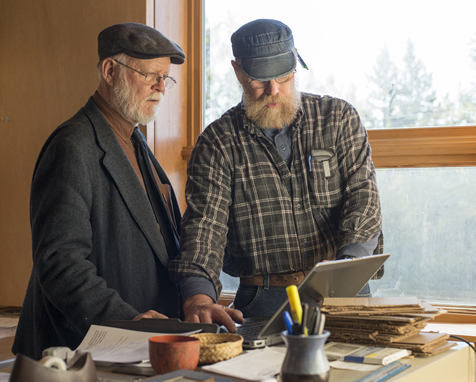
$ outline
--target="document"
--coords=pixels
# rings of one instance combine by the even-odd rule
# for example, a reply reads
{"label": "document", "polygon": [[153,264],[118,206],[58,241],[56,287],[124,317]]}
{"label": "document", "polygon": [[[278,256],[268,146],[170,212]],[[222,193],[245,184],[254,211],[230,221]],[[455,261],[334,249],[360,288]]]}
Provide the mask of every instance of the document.
{"label": "document", "polygon": [[276,375],[280,373],[281,367],[284,360],[286,349],[285,347],[266,347],[262,349],[251,350],[231,359],[202,367],[202,369],[216,373],[229,376],[252,381],[276,381]]}
{"label": "document", "polygon": [[[76,351],[90,352],[92,357],[95,362],[115,363],[137,363],[149,360],[149,346],[148,339],[153,336],[162,335],[164,333],[157,333],[136,331],[110,327],[105,326],[91,325],[90,329]],[[200,331],[200,330],[190,332],[177,334],[187,336]]]}

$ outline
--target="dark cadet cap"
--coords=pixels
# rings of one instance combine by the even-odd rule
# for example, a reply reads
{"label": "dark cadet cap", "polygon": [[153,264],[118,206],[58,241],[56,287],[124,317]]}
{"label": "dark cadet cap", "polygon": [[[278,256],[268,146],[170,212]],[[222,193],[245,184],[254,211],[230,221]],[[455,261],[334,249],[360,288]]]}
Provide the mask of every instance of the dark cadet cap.
{"label": "dark cadet cap", "polygon": [[113,25],[100,32],[98,36],[98,54],[100,60],[122,53],[135,58],[142,59],[152,59],[160,57],[170,57],[172,64],[182,64],[185,59],[185,55],[182,49],[176,44],[170,40],[157,30],[151,27],[138,23],[123,23]]}
{"label": "dark cadet cap", "polygon": [[232,46],[234,57],[241,60],[241,66],[245,74],[252,79],[262,81],[266,81],[278,78],[286,75],[292,72],[296,66],[296,58],[293,51],[294,43],[292,32],[288,26],[277,20],[265,19],[259,19],[248,23],[239,28],[231,37]]}

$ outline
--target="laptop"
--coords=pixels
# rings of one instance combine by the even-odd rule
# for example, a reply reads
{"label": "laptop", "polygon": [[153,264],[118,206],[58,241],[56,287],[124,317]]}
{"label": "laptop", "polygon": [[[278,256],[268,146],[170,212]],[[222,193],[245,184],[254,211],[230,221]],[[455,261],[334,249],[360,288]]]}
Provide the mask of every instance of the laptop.
{"label": "laptop", "polygon": [[[389,257],[389,254],[379,254],[360,258],[322,262],[317,264],[297,288],[302,302],[307,302],[310,307],[316,306],[326,297],[354,297],[372,277]],[[287,299],[271,318],[248,318],[244,324],[238,326],[237,334],[243,335],[244,341],[243,348],[261,348],[282,342],[281,333],[285,328],[283,317],[283,312],[290,309]]]}

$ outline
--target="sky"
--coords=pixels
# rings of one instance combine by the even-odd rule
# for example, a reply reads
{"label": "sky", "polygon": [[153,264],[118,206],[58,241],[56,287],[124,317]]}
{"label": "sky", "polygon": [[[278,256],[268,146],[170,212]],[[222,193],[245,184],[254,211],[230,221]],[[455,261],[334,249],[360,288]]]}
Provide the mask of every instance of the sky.
{"label": "sky", "polygon": [[[337,82],[344,85],[353,84],[363,90],[368,82],[366,77],[372,73],[377,57],[385,45],[389,50],[391,57],[398,66],[402,66],[408,40],[413,41],[417,58],[422,60],[428,72],[433,73],[433,84],[439,95],[455,93],[476,82],[476,68],[472,64],[469,56],[471,39],[476,39],[476,0],[455,0],[451,1],[433,0],[400,0],[396,2],[385,0],[342,0],[338,1],[306,0],[278,1],[260,0],[241,0],[237,2],[226,0],[205,0],[205,11],[211,25],[226,18],[231,33],[245,23],[260,18],[270,18],[277,19],[290,26],[293,31],[295,44],[304,60],[316,76],[322,78],[334,73]],[[221,42],[230,45],[229,35],[217,37]],[[299,74],[303,78],[311,73],[301,70]]]}

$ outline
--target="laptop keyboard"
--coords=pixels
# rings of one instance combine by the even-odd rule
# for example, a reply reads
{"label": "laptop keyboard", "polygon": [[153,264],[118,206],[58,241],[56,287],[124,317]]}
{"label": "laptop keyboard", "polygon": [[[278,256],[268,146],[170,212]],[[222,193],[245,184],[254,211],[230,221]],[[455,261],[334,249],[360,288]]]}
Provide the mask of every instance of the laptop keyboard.
{"label": "laptop keyboard", "polygon": [[266,322],[262,322],[264,323],[256,323],[245,325],[238,326],[236,334],[238,334],[242,336],[246,339],[248,340],[257,339],[260,332],[266,324]]}

